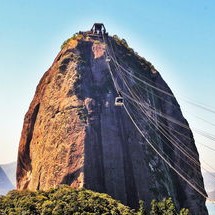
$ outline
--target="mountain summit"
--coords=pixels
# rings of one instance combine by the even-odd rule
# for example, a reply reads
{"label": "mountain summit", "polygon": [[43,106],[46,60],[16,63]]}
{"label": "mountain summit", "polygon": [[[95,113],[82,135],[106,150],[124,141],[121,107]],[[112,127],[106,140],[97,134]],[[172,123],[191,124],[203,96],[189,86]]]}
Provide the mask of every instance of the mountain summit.
{"label": "mountain summit", "polygon": [[171,196],[176,203],[178,208],[187,207],[192,214],[207,214],[205,203],[206,194],[200,169],[199,157],[189,125],[181,113],[180,107],[171,91],[159,73],[150,62],[141,57],[130,48],[124,39],[120,39],[116,36],[109,36],[103,24],[96,23],[90,31],[78,33],[64,42],[59,53],[48,71],[44,74],[37,87],[35,95],[25,116],[23,128],[19,146],[17,172],[17,188],[21,190],[27,189],[34,190],[46,190],[59,184],[67,184],[75,188],[84,187],[95,191],[107,193],[113,197],[130,206],[136,208],[140,199],[145,201],[148,206],[153,198],[160,200],[165,197]]}

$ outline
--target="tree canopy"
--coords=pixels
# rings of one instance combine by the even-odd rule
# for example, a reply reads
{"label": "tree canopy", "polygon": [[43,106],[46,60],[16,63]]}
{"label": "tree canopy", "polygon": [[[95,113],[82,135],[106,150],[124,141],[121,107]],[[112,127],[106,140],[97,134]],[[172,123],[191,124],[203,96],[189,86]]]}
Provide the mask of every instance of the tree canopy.
{"label": "tree canopy", "polygon": [[119,201],[115,200],[106,194],[94,192],[86,189],[75,190],[70,187],[66,185],[62,185],[57,188],[46,191],[38,191],[34,192],[28,191],[19,191],[15,190],[11,191],[5,196],[0,196],[0,215],[6,214],[11,215],[15,215],[19,214],[26,215],[72,215],[72,214],[77,215],[102,215],[100,214],[109,215],[148,215],[146,214],[155,215],[157,214],[162,215],[188,215],[189,211],[183,208],[178,214],[176,211],[175,206],[170,197],[159,202],[155,200],[152,201],[151,206],[151,211],[147,212],[144,207],[144,202],[140,200],[140,207],[138,211],[136,211],[120,203]]}

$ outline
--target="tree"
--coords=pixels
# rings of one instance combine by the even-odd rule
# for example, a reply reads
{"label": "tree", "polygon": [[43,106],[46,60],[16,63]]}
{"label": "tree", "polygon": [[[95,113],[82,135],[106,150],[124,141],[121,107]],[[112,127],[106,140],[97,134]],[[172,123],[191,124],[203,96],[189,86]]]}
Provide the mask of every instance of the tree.
{"label": "tree", "polygon": [[166,200],[166,198],[162,200],[164,201],[162,201],[164,207],[163,210],[163,215],[177,215],[177,214],[174,203],[173,202],[171,197],[167,198]]}
{"label": "tree", "polygon": [[[38,191],[34,192],[26,191],[13,191],[9,192],[6,196],[0,196],[0,214],[17,215],[17,214],[28,215],[32,214],[37,215],[55,215],[62,214],[67,215],[73,214],[75,215],[88,214],[101,215],[99,214],[110,215],[145,215],[150,213],[145,210],[144,204],[143,200],[139,201],[139,208],[137,212],[126,206],[122,204],[118,201],[113,199],[108,195],[99,193],[84,189],[75,190],[68,186],[64,185],[60,185],[58,188],[52,189],[48,191]],[[152,200],[151,205],[150,215],[189,215],[189,209],[181,209],[180,213],[176,213],[175,206],[171,198],[167,198],[160,201]]]}
{"label": "tree", "polygon": [[137,213],[137,215],[146,215],[145,207],[144,206],[144,202],[145,201],[141,200],[139,202],[139,209]]}
{"label": "tree", "polygon": [[182,208],[180,211],[179,215],[189,215],[189,210],[185,208]]}
{"label": "tree", "polygon": [[151,206],[150,215],[159,215],[160,214],[159,211],[158,203],[154,198],[151,202]]}

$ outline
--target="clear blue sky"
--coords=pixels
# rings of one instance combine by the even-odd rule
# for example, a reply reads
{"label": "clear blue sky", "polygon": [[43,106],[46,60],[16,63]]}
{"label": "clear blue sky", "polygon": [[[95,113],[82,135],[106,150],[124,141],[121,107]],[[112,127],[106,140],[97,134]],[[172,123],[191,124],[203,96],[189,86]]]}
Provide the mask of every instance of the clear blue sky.
{"label": "clear blue sky", "polygon": [[[16,160],[18,144],[25,114],[33,97],[37,85],[44,72],[48,69],[58,52],[63,41],[80,30],[89,30],[94,22],[103,22],[111,35],[115,34],[126,39],[129,45],[153,64],[174,92],[182,108],[184,116],[188,119],[190,125],[215,135],[215,127],[195,117],[195,115],[215,124],[215,115],[192,106],[180,99],[186,97],[215,108],[215,20],[215,0],[185,0],[181,1],[163,0],[150,1],[142,0],[125,1],[103,0],[82,1],[66,0],[36,0],[0,0],[0,102],[0,163],[6,163]],[[197,144],[201,158],[215,168],[215,152]],[[215,149],[215,143],[195,134],[196,140]]]}

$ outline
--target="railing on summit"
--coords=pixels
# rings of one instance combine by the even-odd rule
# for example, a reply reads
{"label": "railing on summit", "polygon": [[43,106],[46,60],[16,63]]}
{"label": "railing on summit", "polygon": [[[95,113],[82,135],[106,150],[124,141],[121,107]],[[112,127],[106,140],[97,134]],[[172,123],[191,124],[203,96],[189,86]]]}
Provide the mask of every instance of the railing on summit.
{"label": "railing on summit", "polygon": [[103,23],[95,23],[91,29],[92,34],[98,34],[103,35],[101,34],[107,35],[106,30],[106,29]]}

